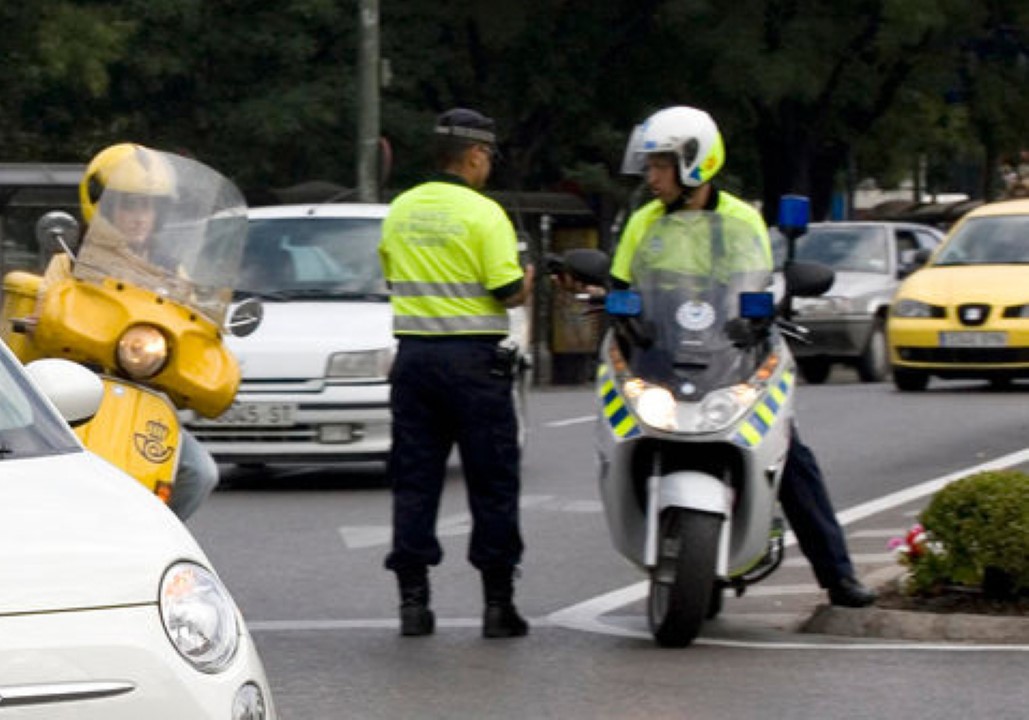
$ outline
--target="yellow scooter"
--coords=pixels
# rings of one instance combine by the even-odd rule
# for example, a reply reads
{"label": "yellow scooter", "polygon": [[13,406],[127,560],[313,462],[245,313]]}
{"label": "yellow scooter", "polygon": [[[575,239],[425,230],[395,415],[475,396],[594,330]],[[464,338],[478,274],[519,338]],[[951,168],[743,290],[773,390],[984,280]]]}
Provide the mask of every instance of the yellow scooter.
{"label": "yellow scooter", "polygon": [[87,448],[120,467],[168,502],[179,462],[180,426],[176,410],[188,408],[213,419],[230,406],[240,382],[239,364],[223,343],[223,331],[245,336],[260,323],[261,307],[252,301],[239,305],[229,322],[225,322],[246,234],[246,205],[241,193],[230,181],[198,161],[158,152],[173,190],[160,199],[159,219],[142,243],[118,227],[116,205],[132,199],[113,182],[95,200],[97,210],[77,251],[78,223],[67,213],[51,212],[41,218],[36,231],[42,248],[61,246],[43,275],[17,271],[5,275],[1,335],[24,364],[39,358],[66,358],[94,368],[103,378],[105,393],[98,414],[75,430]]}

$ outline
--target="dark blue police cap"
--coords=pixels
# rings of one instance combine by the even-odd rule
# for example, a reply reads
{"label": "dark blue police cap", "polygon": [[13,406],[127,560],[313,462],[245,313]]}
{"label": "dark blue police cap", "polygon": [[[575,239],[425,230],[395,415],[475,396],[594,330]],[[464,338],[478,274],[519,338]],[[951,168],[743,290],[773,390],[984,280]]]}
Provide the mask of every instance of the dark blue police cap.
{"label": "dark blue police cap", "polygon": [[453,108],[438,116],[434,132],[438,135],[448,136],[490,145],[496,145],[496,133],[494,120],[474,110],[465,108]]}

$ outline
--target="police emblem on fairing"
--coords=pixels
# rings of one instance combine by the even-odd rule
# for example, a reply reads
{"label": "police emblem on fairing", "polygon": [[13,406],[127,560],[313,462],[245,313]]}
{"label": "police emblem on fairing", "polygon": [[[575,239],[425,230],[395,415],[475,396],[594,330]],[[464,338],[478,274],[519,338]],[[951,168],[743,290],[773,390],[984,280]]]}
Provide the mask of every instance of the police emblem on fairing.
{"label": "police emblem on fairing", "polygon": [[676,312],[676,320],[682,328],[692,331],[701,331],[710,328],[715,320],[715,310],[709,303],[703,302],[690,301],[680,306]]}

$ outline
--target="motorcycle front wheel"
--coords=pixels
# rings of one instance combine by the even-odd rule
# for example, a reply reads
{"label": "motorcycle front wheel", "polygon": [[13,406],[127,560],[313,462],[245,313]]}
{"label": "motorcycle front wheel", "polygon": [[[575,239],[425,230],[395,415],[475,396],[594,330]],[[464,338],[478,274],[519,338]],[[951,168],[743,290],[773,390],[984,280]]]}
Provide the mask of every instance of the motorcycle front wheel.
{"label": "motorcycle front wheel", "polygon": [[715,573],[721,518],[713,514],[675,508],[664,510],[660,519],[657,566],[652,570],[648,606],[648,618],[651,631],[657,643],[664,647],[686,647],[696,638],[711,606],[711,595],[715,586]]}

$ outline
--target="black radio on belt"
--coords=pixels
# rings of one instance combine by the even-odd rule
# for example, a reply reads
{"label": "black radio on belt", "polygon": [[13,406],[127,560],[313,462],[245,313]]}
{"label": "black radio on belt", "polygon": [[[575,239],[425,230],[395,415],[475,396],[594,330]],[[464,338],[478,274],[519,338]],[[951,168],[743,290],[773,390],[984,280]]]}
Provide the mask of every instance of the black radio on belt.
{"label": "black radio on belt", "polygon": [[493,359],[490,369],[490,375],[499,378],[514,378],[518,360],[518,353],[517,348],[506,345],[499,344],[495,346]]}

